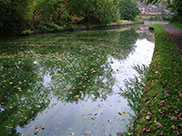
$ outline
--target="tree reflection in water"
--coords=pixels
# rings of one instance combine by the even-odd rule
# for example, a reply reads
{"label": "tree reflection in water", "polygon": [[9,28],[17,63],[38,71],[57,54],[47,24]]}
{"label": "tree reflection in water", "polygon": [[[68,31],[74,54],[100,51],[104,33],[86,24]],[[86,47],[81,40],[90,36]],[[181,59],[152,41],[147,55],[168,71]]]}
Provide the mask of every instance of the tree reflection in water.
{"label": "tree reflection in water", "polygon": [[130,52],[134,50],[134,45],[138,36],[134,29],[130,29],[123,31],[119,30],[85,31],[71,33],[53,34],[38,35],[21,38],[13,38],[0,41],[0,73],[1,77],[0,86],[0,90],[1,94],[0,99],[1,104],[0,107],[0,129],[1,135],[20,135],[16,130],[17,126],[23,127],[36,117],[38,113],[46,109],[52,99],[66,103],[78,103],[81,101],[87,101],[91,100],[94,102],[98,100],[106,101],[109,96],[113,95],[114,91],[112,90],[115,80],[112,74],[112,69],[107,60],[108,56],[112,56],[117,59],[126,59]]}

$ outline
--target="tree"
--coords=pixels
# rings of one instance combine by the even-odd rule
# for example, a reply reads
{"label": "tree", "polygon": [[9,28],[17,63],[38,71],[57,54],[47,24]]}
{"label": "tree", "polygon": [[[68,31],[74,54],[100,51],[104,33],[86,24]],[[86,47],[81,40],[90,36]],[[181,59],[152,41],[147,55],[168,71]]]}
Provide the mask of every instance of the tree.
{"label": "tree", "polygon": [[139,15],[140,11],[139,10],[137,7],[137,5],[134,1],[130,0],[120,0],[119,5],[120,17],[121,19],[130,20],[134,20],[137,15]]}
{"label": "tree", "polygon": [[92,24],[108,24],[114,21],[119,20],[119,17],[117,3],[118,0],[73,0],[69,2],[69,9],[78,16],[80,17],[80,16],[84,18],[82,22]]}
{"label": "tree", "polygon": [[0,17],[1,15],[0,22],[0,31],[17,31],[17,27],[20,30],[24,29],[25,26],[28,25],[28,24],[31,19],[33,14],[34,2],[35,1],[29,0],[0,0]]}

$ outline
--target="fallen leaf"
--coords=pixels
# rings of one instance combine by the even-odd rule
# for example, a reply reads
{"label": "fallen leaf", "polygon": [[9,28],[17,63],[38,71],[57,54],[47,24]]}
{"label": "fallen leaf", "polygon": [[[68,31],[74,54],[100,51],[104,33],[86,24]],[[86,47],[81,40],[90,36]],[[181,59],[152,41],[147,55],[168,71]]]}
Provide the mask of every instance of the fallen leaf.
{"label": "fallen leaf", "polygon": [[174,129],[176,129],[176,127],[177,126],[173,125],[169,128]]}
{"label": "fallen leaf", "polygon": [[12,126],[8,126],[8,128],[12,129],[14,127]]}
{"label": "fallen leaf", "polygon": [[151,118],[149,114],[148,117],[147,115],[145,119],[149,121]]}
{"label": "fallen leaf", "polygon": [[164,126],[160,123],[158,122],[157,122],[156,123],[157,127],[160,128]]}
{"label": "fallen leaf", "polygon": [[39,126],[41,127],[35,127],[35,129],[34,133],[35,135],[42,129],[44,129],[44,126]]}
{"label": "fallen leaf", "polygon": [[119,101],[118,99],[117,102],[121,103],[120,99]]}
{"label": "fallen leaf", "polygon": [[160,131],[158,134],[162,136],[164,135],[163,131]]}
{"label": "fallen leaf", "polygon": [[90,118],[93,120],[95,120],[97,118],[94,116]]}
{"label": "fallen leaf", "polygon": [[67,90],[73,87],[72,86],[71,84],[67,85],[66,88]]}
{"label": "fallen leaf", "polygon": [[40,108],[41,106],[40,105],[36,105],[36,108]]}
{"label": "fallen leaf", "polygon": [[146,132],[150,132],[151,130],[152,129],[148,128],[147,127]]}
{"label": "fallen leaf", "polygon": [[123,136],[123,135],[120,131],[119,133],[118,131],[117,136]]}
{"label": "fallen leaf", "polygon": [[79,98],[79,95],[75,95],[74,98]]}
{"label": "fallen leaf", "polygon": [[72,132],[72,133],[67,136],[75,136],[74,132]]}
{"label": "fallen leaf", "polygon": [[177,117],[173,117],[175,116],[171,117],[172,122],[173,121],[177,121]]}
{"label": "fallen leaf", "polygon": [[126,112],[119,112],[119,115],[126,115]]}

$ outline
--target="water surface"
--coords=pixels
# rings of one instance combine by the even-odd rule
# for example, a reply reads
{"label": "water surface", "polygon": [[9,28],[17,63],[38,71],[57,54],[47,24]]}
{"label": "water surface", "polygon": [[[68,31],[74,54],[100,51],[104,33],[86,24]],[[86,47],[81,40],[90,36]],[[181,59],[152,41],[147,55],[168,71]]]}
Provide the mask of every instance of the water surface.
{"label": "water surface", "polygon": [[151,61],[154,47],[154,38],[152,33],[148,31],[148,27],[142,27],[136,28],[120,28],[112,30],[102,30],[58,33],[54,34],[47,34],[23,37],[8,38],[0,41],[0,74],[1,78],[0,85],[0,132],[2,136],[11,135],[31,136],[35,135],[42,136],[66,136],[70,135],[81,136],[114,136],[119,132],[123,133],[127,131],[127,126],[130,122],[131,118],[130,114],[134,114],[128,104],[127,100],[120,96],[121,88],[124,88],[124,81],[133,77],[136,73],[132,66],[135,65],[149,65]]}

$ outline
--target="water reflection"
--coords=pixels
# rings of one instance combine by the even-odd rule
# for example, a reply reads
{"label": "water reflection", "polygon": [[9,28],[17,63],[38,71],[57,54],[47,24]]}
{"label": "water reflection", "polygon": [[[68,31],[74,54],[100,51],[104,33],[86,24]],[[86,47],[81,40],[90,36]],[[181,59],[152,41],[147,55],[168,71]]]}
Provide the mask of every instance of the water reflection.
{"label": "water reflection", "polygon": [[[139,36],[134,29],[127,29],[124,31],[118,28],[118,30],[84,31],[71,33],[53,34],[39,35],[22,38],[0,41],[0,74],[2,79],[0,82],[1,97],[0,95],[0,131],[2,135],[33,135],[33,134],[46,136],[53,135],[57,136],[61,135],[65,136],[70,134],[81,135],[94,135],[103,136],[114,135],[118,132],[126,132],[126,126],[129,122],[130,117],[128,113],[132,113],[131,109],[127,104],[127,100],[121,97],[118,92],[120,87],[124,86],[124,80],[134,75],[131,66],[134,64],[150,63],[153,50],[153,43],[144,38],[143,40],[136,40]],[[119,112],[127,113],[122,115]]]}
{"label": "water reflection", "polygon": [[137,32],[139,35],[139,39],[142,39],[140,40],[145,39],[146,39],[151,42],[154,42],[154,35],[152,31],[151,32],[146,24],[145,26],[139,27],[137,31]]}

